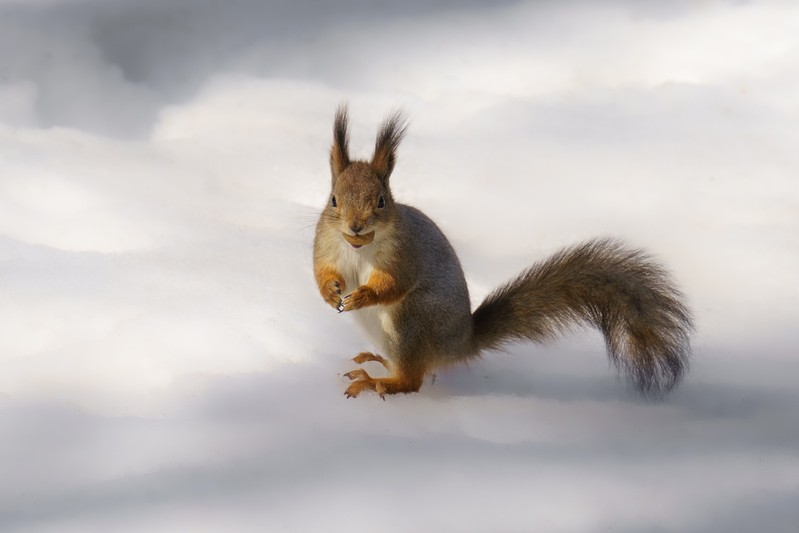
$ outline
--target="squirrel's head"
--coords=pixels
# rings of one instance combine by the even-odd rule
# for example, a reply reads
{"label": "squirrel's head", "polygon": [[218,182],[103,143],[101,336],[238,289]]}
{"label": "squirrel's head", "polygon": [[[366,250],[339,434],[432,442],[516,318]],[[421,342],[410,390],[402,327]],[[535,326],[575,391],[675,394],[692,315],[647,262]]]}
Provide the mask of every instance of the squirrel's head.
{"label": "squirrel's head", "polygon": [[337,226],[343,237],[354,249],[372,243],[376,234],[386,229],[393,219],[396,211],[389,185],[389,178],[395,165],[397,148],[406,130],[406,121],[404,113],[398,111],[390,115],[382,124],[377,135],[374,154],[371,161],[351,161],[348,151],[349,136],[347,108],[341,105],[337,110],[334,123],[334,135],[330,155],[330,162],[332,178],[332,189],[325,212],[328,221]]}

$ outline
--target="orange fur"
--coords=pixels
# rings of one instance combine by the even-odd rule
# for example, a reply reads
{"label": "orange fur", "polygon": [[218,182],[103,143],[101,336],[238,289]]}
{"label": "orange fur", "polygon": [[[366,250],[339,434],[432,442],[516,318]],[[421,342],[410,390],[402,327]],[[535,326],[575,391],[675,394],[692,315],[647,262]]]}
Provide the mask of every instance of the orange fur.
{"label": "orange fur", "polygon": [[424,375],[424,371],[410,372],[397,370],[391,373],[388,377],[382,378],[373,378],[364,369],[356,369],[344,375],[353,381],[345,391],[345,395],[349,398],[356,397],[364,390],[373,390],[384,399],[386,394],[390,394],[418,392],[422,384]]}
{"label": "orange fur", "polygon": [[320,292],[324,300],[334,308],[338,308],[341,303],[342,297],[341,298],[342,291],[346,288],[342,277],[334,267],[323,264],[316,264],[314,270],[315,277]]}
{"label": "orange fur", "polygon": [[385,305],[393,303],[401,299],[406,291],[400,288],[395,277],[386,271],[374,270],[371,274],[366,284],[359,287],[350,294],[343,298],[343,311],[351,311],[374,305]]}
{"label": "orange fur", "polygon": [[370,352],[362,352],[352,359],[358,364],[361,364],[372,361],[380,363],[386,370],[391,370],[391,367],[389,361],[379,355],[374,354]]}

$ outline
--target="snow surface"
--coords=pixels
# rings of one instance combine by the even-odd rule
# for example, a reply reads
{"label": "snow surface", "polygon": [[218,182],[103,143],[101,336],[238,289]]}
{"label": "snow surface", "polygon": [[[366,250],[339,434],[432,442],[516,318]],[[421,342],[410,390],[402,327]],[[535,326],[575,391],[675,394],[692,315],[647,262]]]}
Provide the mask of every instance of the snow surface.
{"label": "snow surface", "polygon": [[[144,531],[434,531],[661,532],[794,531],[799,520],[799,155],[799,6],[791,2],[476,2],[100,0],[2,0],[0,9],[0,358],[0,531]],[[594,236],[617,236],[653,252],[670,268],[696,313],[695,358],[683,385],[662,403],[642,402],[609,368],[598,333],[580,330],[549,346],[522,345],[441,374],[416,396],[343,398],[350,357],[369,346],[347,315],[338,315],[317,296],[311,273],[310,248],[316,216],[329,191],[327,160],[333,111],[342,100],[350,102],[354,155],[369,156],[378,122],[394,106],[405,106],[413,120],[392,180],[396,197],[425,211],[444,228],[460,255],[476,304],[495,286],[558,248]]]}

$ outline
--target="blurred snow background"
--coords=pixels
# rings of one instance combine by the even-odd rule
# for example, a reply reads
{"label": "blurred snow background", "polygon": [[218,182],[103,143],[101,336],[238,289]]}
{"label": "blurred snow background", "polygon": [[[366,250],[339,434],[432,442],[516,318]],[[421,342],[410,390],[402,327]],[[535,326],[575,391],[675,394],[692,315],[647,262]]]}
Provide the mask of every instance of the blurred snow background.
{"label": "blurred snow background", "polygon": [[[0,531],[96,531],[794,531],[799,517],[799,130],[799,6],[782,1],[570,2],[385,1],[1,0],[0,10],[0,303]],[[440,375],[413,397],[344,399],[342,374],[354,367],[349,358],[369,346],[350,320],[322,304],[311,279],[310,248],[316,214],[328,195],[327,157],[333,111],[342,100],[350,102],[354,155],[369,156],[378,122],[393,106],[405,105],[413,120],[392,180],[396,197],[425,211],[444,228],[461,256],[476,305],[490,289],[557,248],[597,235],[616,236],[652,251],[666,263],[690,299],[697,321],[694,363],[683,385],[661,404],[638,400],[608,366],[599,334],[581,331],[547,347],[524,345]]]}

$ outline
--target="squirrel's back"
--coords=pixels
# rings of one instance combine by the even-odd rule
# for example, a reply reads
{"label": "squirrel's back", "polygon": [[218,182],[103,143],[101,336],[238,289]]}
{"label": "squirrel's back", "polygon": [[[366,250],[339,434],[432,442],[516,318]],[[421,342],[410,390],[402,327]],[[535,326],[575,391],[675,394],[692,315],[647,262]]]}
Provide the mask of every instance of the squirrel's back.
{"label": "squirrel's back", "polygon": [[459,260],[453,248],[443,233],[433,221],[418,209],[400,204],[398,208],[398,232],[403,245],[398,250],[399,254],[396,260],[401,267],[414,273],[415,281],[412,289],[408,292],[397,310],[397,319],[404,324],[406,330],[422,337],[419,342],[426,345],[430,356],[437,358],[437,364],[452,362],[474,353],[471,323],[471,307],[467,283]]}

